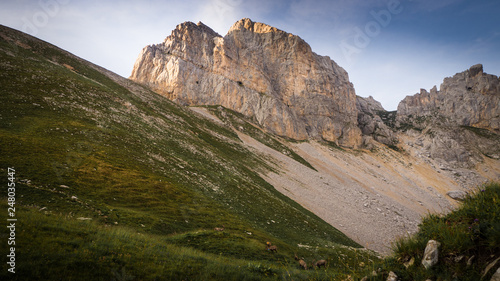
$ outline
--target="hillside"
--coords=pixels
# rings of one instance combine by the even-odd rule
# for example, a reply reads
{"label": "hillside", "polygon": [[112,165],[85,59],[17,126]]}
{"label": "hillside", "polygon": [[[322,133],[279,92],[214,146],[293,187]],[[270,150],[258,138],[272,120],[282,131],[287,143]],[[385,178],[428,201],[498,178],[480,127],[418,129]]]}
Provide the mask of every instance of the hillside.
{"label": "hillside", "polygon": [[[248,149],[232,129],[210,120],[157,94],[47,43],[2,26],[0,30],[1,81],[0,137],[2,174],[7,175],[8,167],[14,169],[16,224],[16,274],[11,276],[3,262],[1,275],[20,280],[53,279],[78,280],[110,279],[129,274],[140,280],[152,280],[158,277],[201,279],[222,278],[235,280],[277,278],[285,273],[303,280],[310,274],[300,272],[293,258],[295,253],[305,257],[310,263],[314,259],[327,258],[338,275],[357,265],[356,259],[375,260],[373,255],[365,251],[360,252],[358,244],[309,211],[280,193],[259,175],[279,170],[279,165],[268,161],[260,154]],[[278,247],[278,253],[271,253],[265,249],[267,240]],[[281,147],[300,160],[306,162],[286,147]],[[1,252],[7,252],[6,243],[2,243]],[[5,222],[7,213],[1,212]],[[3,240],[9,234],[2,232]],[[1,180],[6,184],[7,176]]]}

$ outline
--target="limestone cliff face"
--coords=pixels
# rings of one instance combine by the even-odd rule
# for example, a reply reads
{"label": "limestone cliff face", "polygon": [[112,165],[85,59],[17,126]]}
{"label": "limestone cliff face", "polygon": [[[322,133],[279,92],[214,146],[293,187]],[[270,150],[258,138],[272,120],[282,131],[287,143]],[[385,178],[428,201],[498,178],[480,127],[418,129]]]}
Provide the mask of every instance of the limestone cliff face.
{"label": "limestone cliff face", "polygon": [[[497,76],[484,73],[482,65],[473,66],[468,70],[457,74],[452,77],[445,78],[439,90],[435,87],[429,92],[423,90],[418,94],[406,97],[398,106],[397,117],[398,121],[403,122],[416,124],[428,117],[437,116],[443,117],[449,122],[465,126],[469,126],[486,129],[497,132],[500,131],[500,80]],[[419,121],[414,119],[419,117]]]}
{"label": "limestone cliff face", "polygon": [[435,87],[429,92],[423,90],[418,94],[406,97],[398,106],[396,122],[396,127],[414,139],[408,143],[409,149],[414,151],[419,155],[432,159],[441,161],[440,166],[446,170],[448,166],[455,168],[459,167],[472,168],[484,161],[485,156],[491,159],[500,159],[500,81],[498,77],[484,73],[482,65],[475,65],[468,70],[444,79],[439,91]]}
{"label": "limestone cliff face", "polygon": [[322,139],[335,142],[343,146],[356,147],[361,144],[361,132],[357,125],[356,95],[353,86],[349,81],[347,72],[328,57],[316,55],[308,44],[299,37],[262,23],[253,22],[249,19],[242,19],[232,26],[226,36],[221,36],[202,23],[195,24],[190,22],[181,24],[160,44],[148,46],[143,49],[134,66],[131,79],[148,85],[160,93],[177,102],[189,105],[221,105],[252,118],[259,124],[273,133],[298,140],[310,138]]}

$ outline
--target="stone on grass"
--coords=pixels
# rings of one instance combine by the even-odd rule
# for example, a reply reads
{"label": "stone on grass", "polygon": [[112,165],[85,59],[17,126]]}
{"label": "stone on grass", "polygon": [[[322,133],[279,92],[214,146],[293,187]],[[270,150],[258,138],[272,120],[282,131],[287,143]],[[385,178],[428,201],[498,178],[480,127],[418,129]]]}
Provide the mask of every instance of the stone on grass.
{"label": "stone on grass", "polygon": [[429,240],[425,249],[424,254],[424,258],[422,259],[422,263],[426,269],[428,269],[435,265],[438,261],[438,249],[441,244],[438,242],[434,240]]}

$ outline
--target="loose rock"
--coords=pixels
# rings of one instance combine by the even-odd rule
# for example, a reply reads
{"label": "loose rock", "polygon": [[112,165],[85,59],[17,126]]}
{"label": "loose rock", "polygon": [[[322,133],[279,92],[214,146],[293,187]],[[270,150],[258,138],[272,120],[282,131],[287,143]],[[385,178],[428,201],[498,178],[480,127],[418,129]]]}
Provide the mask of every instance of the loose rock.
{"label": "loose rock", "polygon": [[424,254],[424,258],[422,259],[422,263],[426,269],[428,269],[435,265],[438,261],[438,249],[441,244],[438,242],[434,240],[429,240],[425,249]]}
{"label": "loose rock", "polygon": [[388,275],[387,281],[396,281],[398,280],[398,276],[393,272],[391,272],[393,271],[389,272],[389,277]]}
{"label": "loose rock", "polygon": [[462,201],[466,198],[467,194],[467,193],[463,191],[455,190],[456,191],[451,191],[447,192],[447,196],[448,196],[453,199],[458,201]]}

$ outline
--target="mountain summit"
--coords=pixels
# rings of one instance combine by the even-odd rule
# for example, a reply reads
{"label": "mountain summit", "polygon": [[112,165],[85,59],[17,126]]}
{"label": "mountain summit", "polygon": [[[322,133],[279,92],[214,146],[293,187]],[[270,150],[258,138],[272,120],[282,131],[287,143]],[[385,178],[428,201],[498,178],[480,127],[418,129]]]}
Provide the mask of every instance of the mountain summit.
{"label": "mountain summit", "polygon": [[299,37],[262,23],[254,22],[246,18],[235,23],[225,37],[221,36],[202,23],[185,22],[177,26],[163,43],[144,47],[135,64],[130,79],[150,86],[156,91],[181,104],[194,105],[220,105],[243,114],[274,134],[297,140],[304,140],[309,138],[326,140],[348,147],[358,147],[361,142],[361,130],[358,128],[355,91],[346,71],[328,57],[315,54],[307,43]]}

